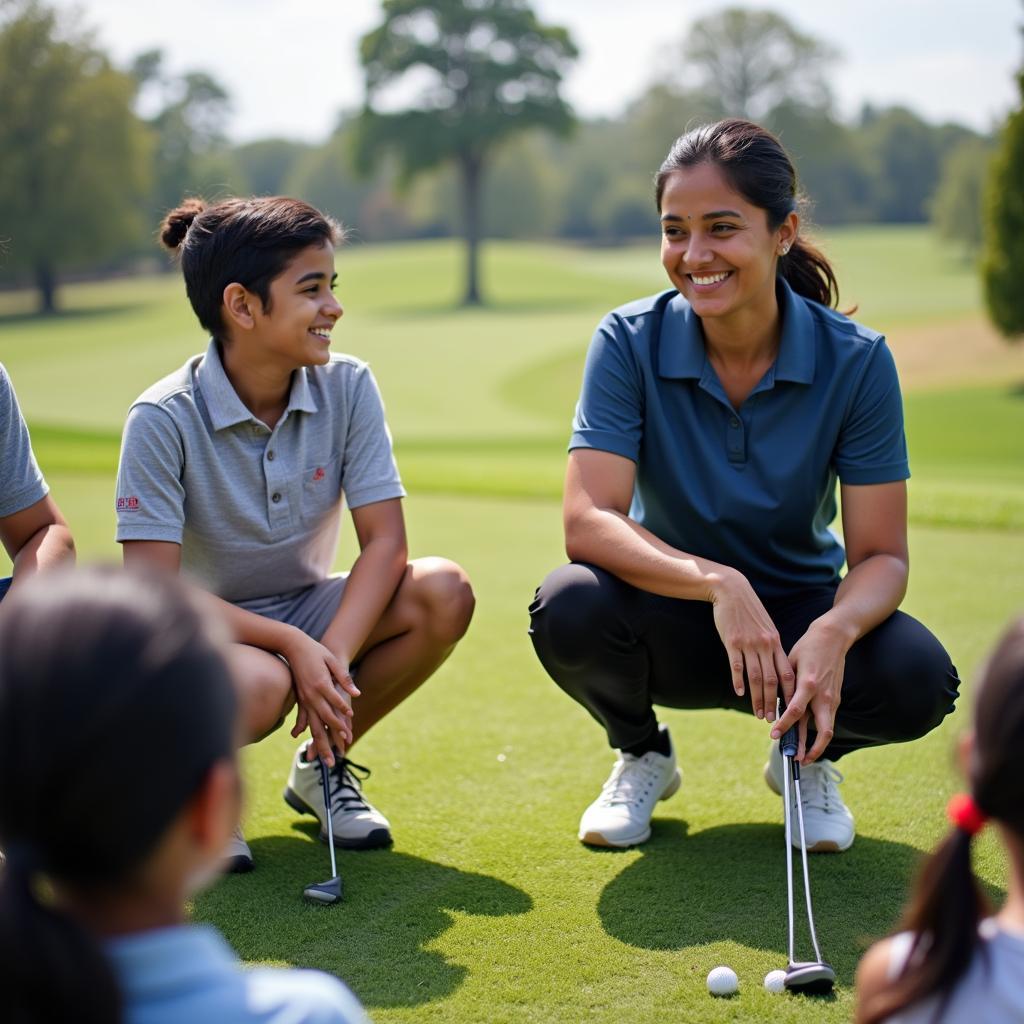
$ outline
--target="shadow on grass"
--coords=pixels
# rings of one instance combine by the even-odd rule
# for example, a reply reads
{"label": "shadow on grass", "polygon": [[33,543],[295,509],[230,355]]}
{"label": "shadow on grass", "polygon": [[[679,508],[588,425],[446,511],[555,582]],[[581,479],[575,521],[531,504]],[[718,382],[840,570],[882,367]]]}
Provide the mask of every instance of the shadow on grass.
{"label": "shadow on grass", "polygon": [[[673,950],[726,940],[752,948],[779,952],[779,966],[784,968],[787,954],[787,923],[784,837],[781,826],[766,823],[722,826],[689,835],[685,822],[656,820],[651,839],[640,848],[641,856],[604,887],[597,908],[606,932],[630,946],[658,950]],[[860,836],[850,850],[840,855],[810,856],[811,893],[818,941],[824,959],[835,968],[839,985],[852,986],[856,965],[869,943],[894,928],[921,857],[920,851],[905,844]],[[794,851],[794,892],[797,959],[814,959],[808,934],[798,851]],[[1006,894],[990,885],[987,893],[998,904]]]}
{"label": "shadow on grass", "polygon": [[[228,877],[196,900],[196,917],[215,923],[243,959],[324,969],[342,978],[369,1008],[415,1006],[449,996],[464,982],[471,966],[450,962],[443,952],[428,947],[450,928],[457,913],[498,917],[529,912],[533,902],[528,894],[496,878],[451,867],[392,850],[338,851],[338,870],[345,887],[343,902],[330,908],[305,903],[301,892],[306,885],[328,879],[330,872],[329,852],[323,843],[273,835],[250,842],[257,868],[252,874]],[[316,837],[316,823],[296,823],[295,830]]]}

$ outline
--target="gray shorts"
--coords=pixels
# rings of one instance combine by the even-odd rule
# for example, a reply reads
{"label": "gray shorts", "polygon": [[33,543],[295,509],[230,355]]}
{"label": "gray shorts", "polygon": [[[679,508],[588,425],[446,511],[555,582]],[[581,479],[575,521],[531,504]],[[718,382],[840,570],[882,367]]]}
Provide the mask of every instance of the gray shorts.
{"label": "gray shorts", "polygon": [[347,573],[329,577],[309,587],[288,593],[236,602],[237,606],[246,610],[296,627],[317,641],[321,640],[338,609],[347,580]]}

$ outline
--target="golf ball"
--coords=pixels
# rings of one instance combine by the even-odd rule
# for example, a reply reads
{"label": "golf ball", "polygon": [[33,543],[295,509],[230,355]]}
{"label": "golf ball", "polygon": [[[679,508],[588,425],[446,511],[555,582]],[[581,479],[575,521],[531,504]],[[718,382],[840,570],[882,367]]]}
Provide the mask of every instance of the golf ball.
{"label": "golf ball", "polygon": [[767,991],[774,993],[780,993],[784,991],[786,974],[785,970],[774,970],[765,975],[764,982],[764,986]]}
{"label": "golf ball", "polygon": [[738,990],[738,979],[736,973],[730,968],[726,966],[719,966],[712,969],[707,976],[707,986],[710,993],[717,996],[734,995]]}

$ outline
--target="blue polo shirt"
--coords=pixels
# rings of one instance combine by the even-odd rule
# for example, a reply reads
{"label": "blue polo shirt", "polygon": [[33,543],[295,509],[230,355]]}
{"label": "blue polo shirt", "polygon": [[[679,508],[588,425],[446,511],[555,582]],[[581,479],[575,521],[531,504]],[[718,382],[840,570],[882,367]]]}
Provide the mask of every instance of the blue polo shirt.
{"label": "blue polo shirt", "polygon": [[217,930],[206,925],[184,925],[109,939],[105,947],[124,999],[124,1024],[321,1024],[369,1024],[367,1016],[353,994],[337,978],[319,971],[275,968],[244,969]]}
{"label": "blue polo shirt", "polygon": [[732,406],[706,353],[700,320],[683,296],[672,290],[622,306],[601,320],[590,347],[569,447],[609,451],[636,462],[637,472],[630,517],[676,549],[725,564],[743,572],[760,595],[778,596],[808,587],[836,584],[846,555],[830,526],[836,514],[836,480],[853,485],[880,484],[909,478],[901,396],[894,362],[882,336],[821,305],[801,297],[780,279],[777,287],[783,330],[776,360],[737,411]]}

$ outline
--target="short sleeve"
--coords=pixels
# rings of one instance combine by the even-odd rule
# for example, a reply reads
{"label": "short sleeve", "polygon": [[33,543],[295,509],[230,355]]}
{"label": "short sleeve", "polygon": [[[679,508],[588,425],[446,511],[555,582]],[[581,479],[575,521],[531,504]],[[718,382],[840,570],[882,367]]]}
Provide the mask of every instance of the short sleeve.
{"label": "short sleeve", "polygon": [[349,989],[337,978],[320,971],[305,969],[277,969],[257,968],[247,974],[247,1019],[264,1024],[370,1024],[369,1018],[362,1006]]}
{"label": "short sleeve", "polygon": [[351,509],[376,502],[401,497],[405,495],[393,453],[390,433],[387,426],[383,404],[377,384],[368,366],[363,365],[353,374],[349,421],[342,460],[341,481],[347,505]]}
{"label": "short sleeve", "polygon": [[834,465],[840,481],[845,484],[858,485],[878,484],[904,480],[910,476],[904,425],[902,399],[894,359],[883,339],[878,339],[865,360],[860,377],[853,391],[834,454]]}
{"label": "short sleeve", "polygon": [[27,427],[20,410],[14,390],[5,368],[0,364],[0,518],[13,515],[33,505],[47,495],[48,488],[34,456]]}
{"label": "short sleeve", "polygon": [[140,404],[130,409],[123,435],[116,490],[117,542],[138,540],[182,542],[185,517],[184,513],[185,491],[183,483],[184,451],[180,434],[169,413],[156,405]]}
{"label": "short sleeve", "polygon": [[575,413],[569,449],[587,448],[602,450],[637,461],[642,439],[644,404],[642,380],[638,367],[617,319],[609,314],[597,328],[587,354],[580,396]]}

